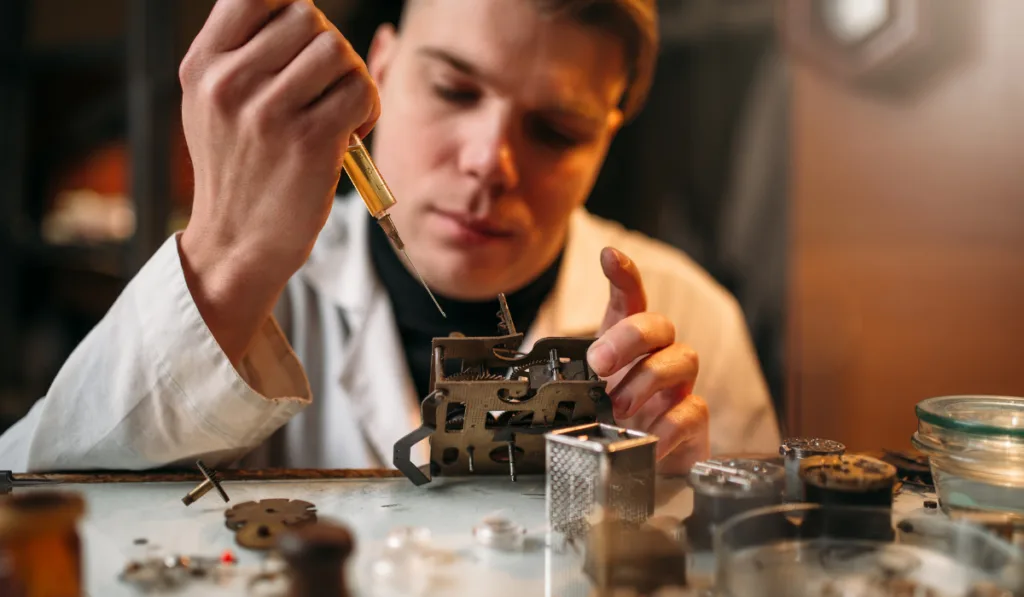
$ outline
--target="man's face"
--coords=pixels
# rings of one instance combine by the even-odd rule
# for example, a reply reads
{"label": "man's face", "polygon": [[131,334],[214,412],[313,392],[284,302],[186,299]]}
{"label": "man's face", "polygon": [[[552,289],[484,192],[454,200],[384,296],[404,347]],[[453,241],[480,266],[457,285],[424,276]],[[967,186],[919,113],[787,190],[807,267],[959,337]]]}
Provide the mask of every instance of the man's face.
{"label": "man's face", "polygon": [[528,284],[550,265],[562,247],[571,211],[586,201],[622,116],[616,107],[626,87],[626,68],[621,44],[607,32],[563,19],[545,19],[528,0],[416,0],[397,36],[389,27],[379,31],[369,57],[369,67],[379,87],[383,111],[373,134],[373,156],[398,202],[390,211],[410,255],[431,288],[446,296],[466,300],[492,299],[498,292],[512,292]]}

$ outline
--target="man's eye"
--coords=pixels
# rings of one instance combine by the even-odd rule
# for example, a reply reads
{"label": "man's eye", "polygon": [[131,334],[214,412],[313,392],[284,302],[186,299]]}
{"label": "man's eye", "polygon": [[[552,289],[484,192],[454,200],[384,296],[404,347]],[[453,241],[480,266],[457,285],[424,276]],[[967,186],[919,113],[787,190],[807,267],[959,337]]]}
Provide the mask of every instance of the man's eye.
{"label": "man's eye", "polygon": [[434,91],[440,98],[448,102],[461,105],[473,103],[478,99],[479,95],[476,91],[451,87],[440,85],[434,85]]}
{"label": "man's eye", "polygon": [[575,136],[565,133],[546,123],[542,122],[535,122],[531,127],[533,136],[542,143],[550,147],[557,149],[568,149],[579,145],[583,142]]}

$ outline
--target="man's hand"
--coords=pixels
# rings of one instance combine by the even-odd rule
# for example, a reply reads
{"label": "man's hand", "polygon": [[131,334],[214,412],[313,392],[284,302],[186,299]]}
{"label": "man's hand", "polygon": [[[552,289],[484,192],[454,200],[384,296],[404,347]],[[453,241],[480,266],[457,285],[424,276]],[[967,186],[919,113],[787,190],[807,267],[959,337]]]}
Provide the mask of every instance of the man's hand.
{"label": "man's hand", "polygon": [[684,474],[697,462],[709,457],[709,417],[706,403],[692,392],[698,373],[698,356],[692,348],[675,341],[674,324],[661,314],[646,312],[646,299],[638,269],[629,258],[611,247],[601,253],[602,268],[610,283],[610,299],[597,339],[588,351],[588,362],[595,372],[608,380],[608,392],[612,399],[615,419],[622,426],[650,433],[659,438],[657,456],[661,473]]}
{"label": "man's hand", "polygon": [[364,64],[345,39],[310,0],[219,0],[180,65],[179,75],[183,90],[183,127],[194,170],[195,186],[192,216],[179,244],[189,288],[207,324],[229,358],[236,363],[270,313],[286,282],[304,262],[328,216],[341,169],[342,158],[354,131],[365,136],[380,114],[377,92]]}

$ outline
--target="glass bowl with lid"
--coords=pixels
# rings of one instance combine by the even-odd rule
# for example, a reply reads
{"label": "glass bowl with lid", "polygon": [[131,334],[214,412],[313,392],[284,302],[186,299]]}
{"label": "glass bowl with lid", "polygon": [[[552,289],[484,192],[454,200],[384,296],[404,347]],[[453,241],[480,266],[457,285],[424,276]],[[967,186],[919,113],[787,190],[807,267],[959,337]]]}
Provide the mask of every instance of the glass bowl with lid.
{"label": "glass bowl with lid", "polygon": [[913,446],[929,456],[933,479],[942,508],[948,513],[957,510],[1006,512],[1024,517],[1024,398],[1003,396],[959,395],[930,398],[922,401],[915,407],[919,426],[912,439]]}

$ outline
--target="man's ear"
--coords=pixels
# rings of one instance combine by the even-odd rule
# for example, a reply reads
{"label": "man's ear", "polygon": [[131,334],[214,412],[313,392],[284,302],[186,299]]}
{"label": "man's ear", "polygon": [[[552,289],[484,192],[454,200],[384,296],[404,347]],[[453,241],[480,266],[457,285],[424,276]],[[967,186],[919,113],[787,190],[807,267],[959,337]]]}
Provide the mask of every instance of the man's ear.
{"label": "man's ear", "polygon": [[368,51],[367,62],[369,73],[380,89],[386,84],[386,78],[393,60],[398,41],[398,34],[393,25],[386,23],[378,27]]}
{"label": "man's ear", "polygon": [[608,117],[607,124],[609,132],[609,137],[613,139],[624,124],[624,113],[619,109],[617,108],[610,111]]}
{"label": "man's ear", "polygon": [[[620,109],[616,108],[609,111],[606,121],[607,141],[608,146],[610,146],[614,140],[617,134],[625,123],[624,113]],[[606,151],[609,147],[605,147]]]}

